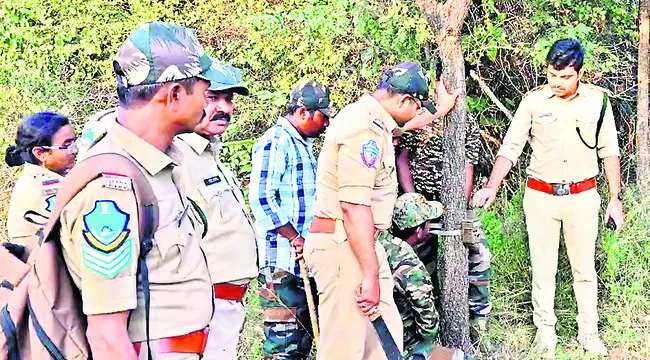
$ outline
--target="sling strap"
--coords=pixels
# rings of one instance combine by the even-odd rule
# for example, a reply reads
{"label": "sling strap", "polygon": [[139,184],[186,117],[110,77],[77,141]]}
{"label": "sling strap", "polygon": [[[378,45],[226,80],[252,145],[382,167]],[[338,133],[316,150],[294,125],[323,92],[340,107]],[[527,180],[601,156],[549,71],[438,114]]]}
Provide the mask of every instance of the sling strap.
{"label": "sling strap", "polygon": [[593,146],[588,145],[583,138],[580,131],[580,127],[576,126],[576,130],[578,134],[580,139],[585,146],[590,149],[596,149],[598,144],[598,140],[600,132],[603,122],[607,106],[608,100],[608,95],[604,91],[603,95],[603,99],[600,113],[596,128],[595,143]]}

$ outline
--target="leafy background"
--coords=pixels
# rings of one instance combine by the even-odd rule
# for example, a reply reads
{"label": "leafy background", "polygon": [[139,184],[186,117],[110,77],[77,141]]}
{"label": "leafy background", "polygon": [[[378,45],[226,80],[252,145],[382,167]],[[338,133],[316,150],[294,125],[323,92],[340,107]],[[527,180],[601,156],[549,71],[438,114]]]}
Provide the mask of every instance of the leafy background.
{"label": "leafy background", "polygon": [[[250,149],[255,139],[278,118],[294,83],[314,78],[331,87],[334,103],[340,108],[375,86],[382,68],[406,60],[418,60],[433,75],[437,59],[434,40],[419,9],[410,1],[380,0],[50,0],[2,0],[0,7],[0,152],[13,143],[16,125],[20,117],[36,111],[53,110],[68,115],[80,128],[89,115],[117,104],[110,62],[119,46],[131,30],[146,21],[167,21],[196,29],[210,54],[241,68],[253,95],[236,99],[237,116],[227,133],[224,158],[245,181],[250,168]],[[649,197],[635,189],[634,135],[636,83],[637,1],[623,0],[474,0],[463,31],[463,47],[467,70],[476,70],[508,108],[514,111],[524,93],[544,82],[544,55],[554,40],[571,35],[581,40],[587,52],[586,80],[611,90],[623,156],[628,222],[620,235],[602,231],[597,250],[600,291],[601,324],[605,342],[619,359],[650,359],[650,289],[650,210]],[[492,291],[495,307],[489,338],[502,348],[497,358],[521,359],[532,358],[527,350],[533,335],[530,298],[530,273],[523,213],[521,208],[523,168],[520,164],[507,180],[496,207],[481,214],[493,254],[494,276]],[[480,122],[485,148],[477,170],[477,183],[484,181],[509,121],[468,76],[468,106]],[[566,254],[562,250],[556,296],[561,342],[560,359],[574,359],[583,357],[576,340],[575,303],[571,287],[571,274]],[[261,359],[262,332],[259,303],[253,290],[247,298],[249,316],[241,345],[241,359]],[[9,196],[19,169],[8,169],[3,163],[0,167],[0,239],[3,235]]]}

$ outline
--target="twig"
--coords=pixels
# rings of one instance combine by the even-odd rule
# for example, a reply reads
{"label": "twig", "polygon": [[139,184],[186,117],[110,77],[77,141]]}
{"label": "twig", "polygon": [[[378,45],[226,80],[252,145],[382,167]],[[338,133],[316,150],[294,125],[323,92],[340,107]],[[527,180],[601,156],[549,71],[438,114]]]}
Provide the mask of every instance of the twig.
{"label": "twig", "polygon": [[493,92],[487,85],[478,75],[474,70],[470,70],[470,76],[478,83],[480,87],[483,91],[497,106],[506,116],[511,121],[513,120],[513,116],[509,110],[499,100]]}

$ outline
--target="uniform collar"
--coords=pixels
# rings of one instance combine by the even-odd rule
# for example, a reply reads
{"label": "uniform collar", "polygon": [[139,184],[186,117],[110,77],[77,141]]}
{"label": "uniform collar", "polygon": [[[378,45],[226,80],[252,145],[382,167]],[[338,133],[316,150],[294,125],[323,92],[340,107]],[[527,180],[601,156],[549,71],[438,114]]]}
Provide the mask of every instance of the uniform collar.
{"label": "uniform collar", "polygon": [[208,147],[211,143],[210,140],[196,133],[185,133],[177,135],[177,137],[189,145],[197,154],[201,155]]}
{"label": "uniform collar", "polygon": [[292,123],[286,118],[281,116],[278,120],[278,124],[282,127],[295,138],[304,143],[307,145],[311,145],[313,143],[313,139],[309,138],[305,139],[298,131]]}
{"label": "uniform collar", "polygon": [[371,116],[375,117],[382,122],[384,126],[388,131],[388,132],[392,132],[398,126],[393,118],[376,99],[369,94],[365,93],[366,94],[362,95],[359,101],[370,111]]}
{"label": "uniform collar", "polygon": [[116,145],[122,149],[142,166],[150,175],[154,176],[166,167],[174,162],[170,157],[123,126],[116,121],[111,126],[107,134]]}

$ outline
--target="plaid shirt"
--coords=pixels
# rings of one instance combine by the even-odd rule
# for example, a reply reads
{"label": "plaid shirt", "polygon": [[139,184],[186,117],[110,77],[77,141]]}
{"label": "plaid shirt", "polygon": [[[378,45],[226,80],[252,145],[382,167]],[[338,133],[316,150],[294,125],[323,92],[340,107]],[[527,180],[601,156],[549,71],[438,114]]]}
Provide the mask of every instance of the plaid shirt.
{"label": "plaid shirt", "polygon": [[294,252],[289,240],[278,234],[273,230],[289,223],[304,237],[306,237],[313,217],[311,209],[315,201],[316,180],[316,161],[312,151],[313,140],[309,139],[305,140],[287,119],[280,117],[277,123],[272,127],[253,145],[252,168],[249,195],[250,204],[255,220],[260,263],[261,269],[269,267],[272,272],[277,268],[300,276],[299,267],[294,258]]}

